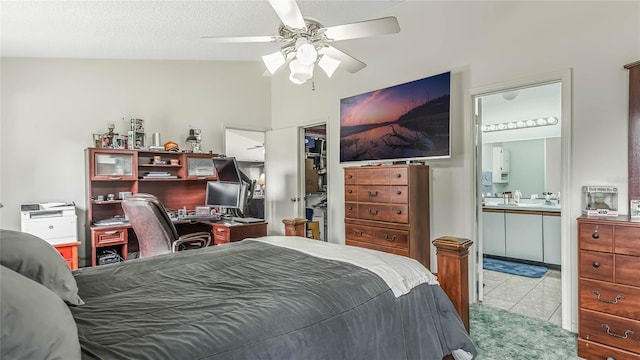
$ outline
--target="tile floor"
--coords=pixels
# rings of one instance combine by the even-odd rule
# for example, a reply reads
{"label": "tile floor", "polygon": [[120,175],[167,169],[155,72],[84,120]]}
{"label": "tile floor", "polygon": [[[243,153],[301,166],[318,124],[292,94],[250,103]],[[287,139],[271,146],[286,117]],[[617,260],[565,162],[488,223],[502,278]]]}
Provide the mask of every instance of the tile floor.
{"label": "tile floor", "polygon": [[484,278],[484,299],[482,303],[485,305],[499,308],[534,318],[539,318],[561,326],[561,286],[560,271],[551,269],[541,278],[530,278],[487,270],[483,270]]}

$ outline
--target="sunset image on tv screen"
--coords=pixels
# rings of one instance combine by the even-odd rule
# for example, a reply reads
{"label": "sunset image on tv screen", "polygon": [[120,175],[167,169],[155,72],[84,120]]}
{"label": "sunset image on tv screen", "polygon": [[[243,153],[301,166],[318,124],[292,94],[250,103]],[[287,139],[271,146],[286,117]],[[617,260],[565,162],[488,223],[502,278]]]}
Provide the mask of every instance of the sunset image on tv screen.
{"label": "sunset image on tv screen", "polygon": [[340,162],[400,160],[418,159],[450,156],[450,72],[449,72],[342,99],[340,105]]}

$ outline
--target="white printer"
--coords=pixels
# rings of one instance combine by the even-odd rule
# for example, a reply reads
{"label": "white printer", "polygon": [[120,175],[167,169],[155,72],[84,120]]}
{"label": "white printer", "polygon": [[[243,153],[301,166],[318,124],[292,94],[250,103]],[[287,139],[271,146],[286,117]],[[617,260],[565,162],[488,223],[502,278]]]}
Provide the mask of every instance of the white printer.
{"label": "white printer", "polygon": [[43,239],[53,245],[75,242],[77,241],[77,219],[74,203],[52,202],[47,203],[25,204],[21,206],[21,231],[35,235]]}

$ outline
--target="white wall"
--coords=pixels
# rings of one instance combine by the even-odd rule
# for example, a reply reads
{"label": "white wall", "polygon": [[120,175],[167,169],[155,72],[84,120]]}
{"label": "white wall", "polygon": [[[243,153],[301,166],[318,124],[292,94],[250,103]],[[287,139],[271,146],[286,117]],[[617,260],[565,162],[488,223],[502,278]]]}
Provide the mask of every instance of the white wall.
{"label": "white wall", "polygon": [[202,129],[202,149],[223,153],[223,124],[246,129],[268,129],[270,121],[270,96],[269,79],[262,76],[264,70],[259,62],[136,61],[118,60],[68,60],[3,58],[1,65],[1,86],[2,92],[0,132],[0,201],[5,206],[0,211],[0,228],[20,229],[19,205],[30,202],[53,201],[74,201],[77,206],[79,238],[85,243],[86,202],[85,197],[85,148],[92,146],[92,133],[106,132],[106,123],[114,122],[118,133],[126,132],[130,117],[145,119],[145,131],[149,134],[160,131],[163,142],[172,140],[183,146],[190,126]]}
{"label": "white wall", "polygon": [[[452,91],[453,155],[451,159],[432,161],[431,239],[447,234],[475,239],[473,222],[475,214],[473,192],[473,144],[471,110],[469,90],[547,73],[573,69],[573,156],[571,160],[571,203],[562,203],[573,219],[580,215],[580,187],[585,184],[599,184],[616,186],[621,190],[619,198],[622,204],[627,202],[628,74],[623,65],[640,59],[640,2],[434,2],[404,1],[379,15],[395,15],[400,22],[401,33],[370,39],[362,39],[345,42],[341,49],[367,63],[368,67],[356,74],[349,74],[339,70],[330,81],[320,71],[316,77],[316,90],[311,92],[310,85],[297,86],[290,83],[284,74],[274,78],[272,85],[272,127],[279,128],[305,123],[311,119],[328,117],[329,205],[329,239],[336,242],[344,242],[344,223],[342,169],[339,163],[339,99],[345,97],[445,72],[452,71],[454,87]],[[572,268],[564,270],[572,273],[573,326],[577,321],[577,278]],[[576,264],[577,254],[576,226],[574,222],[571,234],[572,263]]]}

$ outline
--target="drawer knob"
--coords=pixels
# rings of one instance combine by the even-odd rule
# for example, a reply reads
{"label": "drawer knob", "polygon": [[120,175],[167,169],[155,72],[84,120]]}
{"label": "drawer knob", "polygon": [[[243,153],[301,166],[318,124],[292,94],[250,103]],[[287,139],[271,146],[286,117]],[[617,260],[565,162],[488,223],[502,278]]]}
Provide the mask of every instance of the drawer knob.
{"label": "drawer knob", "polygon": [[376,215],[378,214],[378,210],[377,209],[375,210],[369,209],[368,211],[370,215]]}
{"label": "drawer knob", "polygon": [[363,236],[363,231],[353,231],[353,233],[355,236],[359,236],[357,237]]}
{"label": "drawer knob", "polygon": [[398,190],[396,191],[396,195],[401,195],[402,193],[402,191]]}
{"label": "drawer knob", "polygon": [[347,177],[348,179],[352,179],[354,177],[352,175],[348,175]]}
{"label": "drawer knob", "polygon": [[592,266],[595,268],[599,268],[600,267],[600,263],[596,261],[597,262],[593,262]]}
{"label": "drawer knob", "polygon": [[401,210],[396,210],[396,214],[400,215],[402,212]]}
{"label": "drawer knob", "polygon": [[620,335],[612,332],[610,330],[610,326],[607,324],[603,324],[601,325],[606,331],[607,335],[623,339],[627,339],[629,335],[633,335],[634,333],[634,331],[630,330],[626,330],[624,333],[624,335]]}
{"label": "drawer knob", "polygon": [[353,210],[353,208],[354,207],[350,206],[349,205],[348,210]]}
{"label": "drawer knob", "polygon": [[396,240],[396,235],[391,236],[391,237],[386,234],[384,234],[384,239],[387,241],[392,242]]}
{"label": "drawer knob", "polygon": [[350,188],[347,192],[350,194],[353,193],[353,192]]}
{"label": "drawer knob", "polygon": [[377,191],[374,192],[368,191],[369,196],[372,197],[378,196],[379,192]]}
{"label": "drawer knob", "polygon": [[400,174],[395,174],[396,179],[397,178],[401,178],[403,176]]}
{"label": "drawer knob", "polygon": [[593,240],[594,239],[598,239],[600,236],[598,232],[597,233],[597,229],[592,235]]}
{"label": "drawer knob", "polygon": [[610,304],[617,304],[619,301],[624,299],[624,296],[620,295],[618,295],[612,300],[603,299],[599,296],[602,295],[597,291],[595,290],[591,292],[596,295],[598,301]]}

